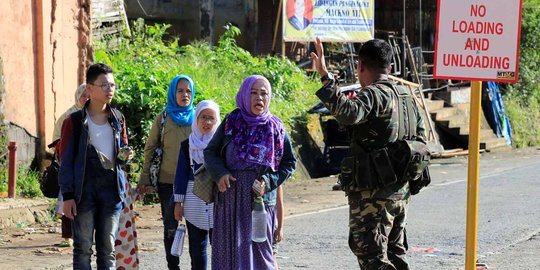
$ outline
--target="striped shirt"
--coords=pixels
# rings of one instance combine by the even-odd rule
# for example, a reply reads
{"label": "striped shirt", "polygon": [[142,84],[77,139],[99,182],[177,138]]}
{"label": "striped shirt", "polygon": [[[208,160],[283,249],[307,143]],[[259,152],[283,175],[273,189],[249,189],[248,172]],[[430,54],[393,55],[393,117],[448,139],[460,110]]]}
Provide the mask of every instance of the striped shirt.
{"label": "striped shirt", "polygon": [[[194,182],[192,173],[190,179],[182,179],[188,181],[187,185],[186,194],[174,194],[174,202],[183,202],[184,213],[183,213],[186,220],[200,229],[207,230],[213,227],[213,203],[207,203],[202,200],[198,197],[192,192]],[[193,165],[192,168],[193,171]]]}

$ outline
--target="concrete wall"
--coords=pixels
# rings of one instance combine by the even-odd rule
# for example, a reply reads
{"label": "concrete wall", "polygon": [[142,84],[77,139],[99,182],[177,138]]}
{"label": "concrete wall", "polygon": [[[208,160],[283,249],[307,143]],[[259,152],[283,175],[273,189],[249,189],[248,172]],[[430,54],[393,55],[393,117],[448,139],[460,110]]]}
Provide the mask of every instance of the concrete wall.
{"label": "concrete wall", "polygon": [[[170,33],[173,35],[179,35],[181,44],[186,44],[194,40],[200,39],[201,34],[200,9],[198,1],[168,0],[125,0],[127,14],[129,19],[144,18],[147,23],[167,23],[172,25]],[[218,38],[223,34],[224,30],[223,26],[230,22],[241,30],[242,34],[237,40],[239,45],[250,50],[255,47],[256,26],[256,0],[214,0],[214,12],[213,25],[214,29],[213,42],[217,42]],[[248,20],[252,23],[248,26]],[[247,31],[255,31],[252,33]]]}
{"label": "concrete wall", "polygon": [[184,44],[200,38],[200,34],[199,6],[198,1],[170,0],[124,0],[126,7],[126,12],[129,19],[144,18],[147,24],[155,22],[172,24],[172,27],[169,32],[173,35],[180,35],[180,42]]}
{"label": "concrete wall", "polygon": [[0,56],[3,60],[4,81],[6,94],[4,107],[5,121],[12,122],[25,129],[32,135],[37,136],[36,105],[36,68],[34,48],[35,42],[32,1],[6,0],[8,1],[0,1],[0,10],[6,11],[0,17],[0,30],[3,34],[0,40]]}
{"label": "concrete wall", "polygon": [[[242,33],[237,39],[239,45],[249,50],[254,47],[254,38],[250,39],[247,38],[248,32],[247,21],[247,17],[249,13],[254,11],[254,7],[251,0],[248,1],[244,0],[233,0],[229,1],[225,0],[215,0],[214,5],[215,12],[214,13],[214,39],[216,42],[225,31],[224,27],[227,23],[231,23],[239,28]],[[255,29],[256,25],[254,20],[250,27]],[[248,42],[250,40],[253,42]]]}
{"label": "concrete wall", "polygon": [[[5,11],[0,18],[0,32],[3,33],[0,42],[0,57],[3,62],[3,72],[5,91],[5,97],[3,101],[5,122],[8,126],[8,140],[18,140],[20,153],[19,160],[30,161],[36,153],[40,153],[44,148],[34,150],[36,139],[39,135],[39,119],[38,104],[40,100],[44,100],[45,105],[44,122],[44,144],[51,143],[55,120],[68,108],[74,104],[74,93],[77,87],[83,79],[84,71],[91,57],[89,30],[85,26],[90,25],[88,16],[79,17],[88,13],[88,0],[65,1],[57,0],[1,0],[0,5],[0,10]],[[37,26],[36,3],[42,3],[43,62],[44,92],[43,96],[38,96],[38,83]]]}
{"label": "concrete wall", "polygon": [[73,105],[75,101],[74,94],[79,84],[78,72],[80,67],[79,62],[79,46],[78,48],[79,34],[78,30],[79,22],[78,17],[79,5],[77,1],[73,1],[51,0],[53,1],[44,1],[44,5],[43,10],[44,14],[43,21],[44,29],[44,47],[45,97],[45,140],[46,144],[52,142],[52,135],[55,123],[57,118]]}

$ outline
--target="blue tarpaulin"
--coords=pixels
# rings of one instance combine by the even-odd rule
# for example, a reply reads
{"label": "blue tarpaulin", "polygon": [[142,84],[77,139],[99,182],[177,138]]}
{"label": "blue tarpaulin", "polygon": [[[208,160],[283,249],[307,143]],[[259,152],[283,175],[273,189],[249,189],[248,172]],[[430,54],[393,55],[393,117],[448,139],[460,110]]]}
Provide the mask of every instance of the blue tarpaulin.
{"label": "blue tarpaulin", "polygon": [[498,137],[505,137],[507,145],[511,145],[512,141],[512,131],[510,123],[504,105],[502,97],[500,93],[498,83],[494,82],[487,82],[482,84],[483,86],[483,96],[482,103],[483,111],[487,121]]}

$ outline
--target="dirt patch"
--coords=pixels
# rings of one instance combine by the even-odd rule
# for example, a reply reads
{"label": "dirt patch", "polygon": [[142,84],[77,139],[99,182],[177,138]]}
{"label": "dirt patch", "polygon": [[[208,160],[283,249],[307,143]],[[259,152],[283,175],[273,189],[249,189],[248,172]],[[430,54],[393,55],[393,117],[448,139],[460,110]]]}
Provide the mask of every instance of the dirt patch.
{"label": "dirt patch", "polygon": [[0,198],[0,228],[17,227],[25,227],[38,221],[43,221],[47,220],[48,213],[49,201],[45,199],[34,199],[20,198],[14,199],[4,198]]}
{"label": "dirt patch", "polygon": [[327,177],[308,180],[303,180],[287,183],[284,186],[284,193],[285,217],[292,215],[316,211],[347,205],[347,199],[344,192],[340,191],[333,191],[332,186],[337,182],[337,177]]}
{"label": "dirt patch", "polygon": [[[12,228],[0,229],[0,261],[4,262],[3,266],[7,269],[43,269],[45,265],[49,269],[71,269],[72,249],[68,247],[60,247],[56,245],[62,241],[59,222],[50,222],[46,224],[32,224],[19,228]],[[342,191],[332,191],[332,186],[336,181],[335,176],[317,179],[292,181],[285,184],[284,189],[285,218],[304,213],[314,212],[322,210],[347,205],[347,200]],[[140,218],[136,223],[138,234],[140,252],[156,252],[162,244],[163,227],[160,210],[160,205],[137,205],[135,210],[139,214]]]}

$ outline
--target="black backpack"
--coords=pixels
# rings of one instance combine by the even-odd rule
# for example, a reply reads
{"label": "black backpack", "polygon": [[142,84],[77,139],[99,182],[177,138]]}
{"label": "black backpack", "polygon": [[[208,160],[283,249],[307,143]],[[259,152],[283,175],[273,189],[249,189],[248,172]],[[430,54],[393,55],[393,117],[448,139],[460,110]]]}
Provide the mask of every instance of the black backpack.
{"label": "black backpack", "polygon": [[[60,166],[57,160],[55,151],[51,163],[45,170],[42,175],[40,179],[40,189],[45,197],[50,198],[58,198],[60,190],[59,181],[59,170]],[[81,129],[82,121],[82,111],[80,110],[75,112],[70,115],[73,124],[74,140],[74,149],[77,149],[79,141]],[[55,147],[58,143],[59,139],[48,145],[49,148]]]}
{"label": "black backpack", "polygon": [[[45,197],[50,198],[57,198],[60,190],[58,181],[59,165],[56,159],[56,152],[52,158],[52,162],[45,170],[42,175],[40,179],[40,189]],[[58,142],[58,139],[54,142],[47,146],[51,148],[55,146]]]}

